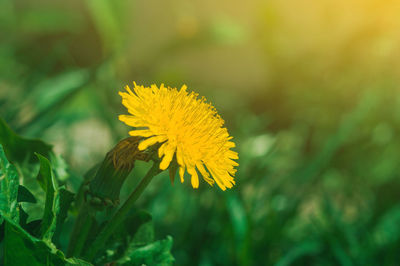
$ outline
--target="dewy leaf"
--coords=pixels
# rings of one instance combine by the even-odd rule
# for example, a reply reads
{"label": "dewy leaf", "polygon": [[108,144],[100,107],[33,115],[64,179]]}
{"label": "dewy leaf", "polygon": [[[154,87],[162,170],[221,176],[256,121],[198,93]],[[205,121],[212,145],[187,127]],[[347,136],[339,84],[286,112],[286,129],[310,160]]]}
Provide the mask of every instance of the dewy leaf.
{"label": "dewy leaf", "polygon": [[133,265],[131,266],[138,265],[173,265],[174,259],[170,251],[172,247],[173,242],[172,237],[168,236],[165,240],[160,240],[136,249],[132,251],[129,257],[125,257],[117,262],[121,265]]}
{"label": "dewy leaf", "polygon": [[12,221],[18,222],[19,219],[17,199],[18,193],[19,180],[17,172],[14,166],[10,164],[5,155],[2,145],[0,143],[0,224],[3,220],[3,216],[9,217]]}
{"label": "dewy leaf", "polygon": [[4,265],[27,265],[31,266],[52,265],[92,265],[89,263],[75,258],[67,259],[63,253],[52,245],[45,242],[32,236],[17,224],[6,217],[5,220],[4,255]]}
{"label": "dewy leaf", "polygon": [[21,185],[20,184],[18,188],[18,192],[17,201],[19,202],[23,202],[36,203],[37,201],[33,194],[25,187]]}
{"label": "dewy leaf", "polygon": [[45,207],[41,226],[40,233],[41,238],[50,240],[54,233],[56,226],[56,217],[59,210],[59,192],[56,181],[52,172],[50,162],[46,158],[41,155],[36,153],[36,155],[40,162],[40,169],[38,174],[37,179],[39,183],[46,193]]}
{"label": "dewy leaf", "polygon": [[23,138],[14,133],[0,117],[0,143],[3,147],[6,154],[10,161],[22,163],[27,159],[32,162],[34,161],[34,152],[40,153],[45,156],[49,156],[53,147],[49,145],[40,140],[28,139]]}

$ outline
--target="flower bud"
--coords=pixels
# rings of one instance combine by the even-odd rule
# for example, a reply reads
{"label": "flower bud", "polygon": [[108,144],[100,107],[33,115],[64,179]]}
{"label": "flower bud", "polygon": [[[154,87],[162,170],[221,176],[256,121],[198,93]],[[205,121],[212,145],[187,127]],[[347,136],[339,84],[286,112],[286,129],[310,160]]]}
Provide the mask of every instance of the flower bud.
{"label": "flower bud", "polygon": [[115,206],[119,204],[119,197],[121,188],[125,180],[133,168],[136,160],[140,160],[149,161],[149,156],[145,151],[141,151],[137,148],[142,137],[130,137],[121,141],[110,151],[106,154],[105,158],[99,167],[93,179],[89,183],[89,189],[86,194],[86,200],[93,206],[101,208],[111,205]]}

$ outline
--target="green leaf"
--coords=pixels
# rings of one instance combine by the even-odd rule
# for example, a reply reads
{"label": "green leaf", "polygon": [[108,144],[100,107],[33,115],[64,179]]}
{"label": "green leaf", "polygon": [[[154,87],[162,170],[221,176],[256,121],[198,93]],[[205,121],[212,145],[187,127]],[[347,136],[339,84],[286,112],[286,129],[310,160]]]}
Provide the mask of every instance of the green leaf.
{"label": "green leaf", "polygon": [[28,223],[28,219],[29,215],[28,214],[23,208],[20,203],[19,206],[19,225],[31,235],[37,237],[39,234],[41,223],[42,220],[34,220]]}
{"label": "green leaf", "polygon": [[46,193],[45,207],[41,226],[40,233],[41,238],[50,240],[52,237],[56,228],[56,217],[60,209],[59,204],[60,197],[59,192],[55,178],[52,171],[50,163],[48,159],[39,154],[36,154],[40,162],[40,167],[37,179],[39,183]]}
{"label": "green leaf", "polygon": [[121,44],[121,31],[120,26],[118,23],[118,16],[113,7],[113,2],[109,1],[95,1],[91,0],[85,2],[87,5],[90,14],[94,24],[102,39],[102,43],[104,48],[107,52],[112,52],[118,49]]}
{"label": "green leaf", "polygon": [[62,156],[57,154],[51,153],[49,159],[52,165],[52,168],[55,176],[57,180],[61,182],[65,182],[70,176],[70,174],[68,172],[68,166],[63,157]]}
{"label": "green leaf", "polygon": [[23,202],[36,203],[37,201],[33,194],[25,187],[21,185],[20,184],[18,188],[18,192],[17,201],[19,202]]}
{"label": "green leaf", "polygon": [[12,220],[18,222],[19,218],[18,209],[18,201],[17,203],[19,181],[18,174],[15,167],[8,161],[4,152],[2,145],[0,143],[0,216],[0,224],[3,220],[3,216],[8,217]]}
{"label": "green leaf", "polygon": [[249,249],[248,232],[248,228],[247,215],[242,200],[235,194],[227,194],[227,208],[231,221],[236,242],[236,250],[235,254],[239,263],[244,265],[248,263]]}
{"label": "green leaf", "polygon": [[34,163],[34,152],[42,154],[45,156],[49,156],[53,147],[49,145],[40,140],[28,139],[23,138],[14,133],[0,117],[0,144],[3,145],[4,150],[8,158],[13,162],[17,162],[21,163],[27,160]]}
{"label": "green leaf", "polygon": [[45,80],[34,87],[25,102],[25,105],[17,107],[23,110],[32,104],[33,108],[30,109],[31,115],[31,119],[27,121],[16,129],[17,132],[27,132],[32,135],[40,135],[43,130],[53,124],[59,118],[59,114],[58,110],[61,108],[83,88],[89,81],[92,73],[88,70],[81,69],[67,72],[66,72],[54,77]]}
{"label": "green leaf", "polygon": [[56,230],[53,237],[53,241],[56,243],[58,242],[62,227],[67,217],[68,211],[74,199],[75,195],[75,194],[69,191],[64,188],[60,188],[59,191],[60,198],[59,211],[56,217]]}
{"label": "green leaf", "polygon": [[150,243],[154,241],[154,229],[151,214],[143,210],[134,209],[130,213],[119,227],[117,231],[112,235],[108,241],[107,245],[108,249],[106,259],[105,257],[104,262],[108,262],[115,261],[121,258],[126,257],[131,253],[133,249],[143,246]]}
{"label": "green leaf", "polygon": [[97,164],[90,168],[84,175],[84,182],[82,182],[77,193],[77,195],[75,201],[74,207],[77,211],[81,207],[84,201],[85,193],[87,192],[86,189],[88,189],[88,185],[89,181],[93,180],[94,177],[97,171],[101,164],[102,163],[97,163]]}
{"label": "green leaf", "polygon": [[286,254],[280,258],[278,262],[277,261],[276,266],[286,266],[295,264],[296,260],[300,260],[300,258],[307,256],[315,256],[320,252],[322,248],[320,243],[315,241],[305,241],[297,245],[295,245],[292,249],[288,250]]}
{"label": "green leaf", "polygon": [[171,250],[173,242],[172,237],[168,236],[165,240],[160,240],[136,249],[131,252],[128,257],[125,257],[117,262],[123,265],[172,265],[174,261],[174,258],[171,253]]}
{"label": "green leaf", "polygon": [[19,224],[23,227],[25,227],[27,224],[27,220],[29,215],[25,212],[20,203],[19,205]]}
{"label": "green leaf", "polygon": [[153,240],[154,242],[154,229],[153,222],[151,221],[147,221],[149,222],[146,222],[141,225],[140,226],[133,238],[131,245],[136,246],[142,246],[152,242]]}
{"label": "green leaf", "polygon": [[33,237],[17,224],[8,218],[5,218],[5,229],[4,252],[4,265],[28,265],[32,266],[51,265],[92,265],[89,263],[75,258],[67,259],[63,253],[47,242]]}
{"label": "green leaf", "polygon": [[37,219],[39,220],[34,220],[26,224],[26,225],[22,227],[33,236],[38,237],[40,236],[40,232],[42,221],[41,219]]}
{"label": "green leaf", "polygon": [[172,265],[174,259],[170,252],[172,245],[172,239],[169,235],[166,240],[154,241],[154,228],[151,215],[147,212],[142,210],[135,210],[131,215],[127,217],[124,223],[109,241],[108,245],[111,247],[113,243],[118,248],[106,250],[110,256],[105,260],[108,262],[113,262],[117,261],[117,265]]}
{"label": "green leaf", "polygon": [[399,226],[400,220],[400,204],[397,204],[384,213],[379,219],[375,227],[371,232],[374,245],[381,247],[389,246],[394,243],[400,239],[400,230]]}

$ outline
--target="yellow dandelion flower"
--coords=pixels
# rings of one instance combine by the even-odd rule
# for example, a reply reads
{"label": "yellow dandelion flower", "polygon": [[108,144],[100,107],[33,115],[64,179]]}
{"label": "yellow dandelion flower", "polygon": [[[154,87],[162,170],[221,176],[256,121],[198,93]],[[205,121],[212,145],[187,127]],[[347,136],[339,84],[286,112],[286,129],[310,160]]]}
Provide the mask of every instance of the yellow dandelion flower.
{"label": "yellow dandelion flower", "polygon": [[186,170],[191,176],[191,183],[194,189],[199,187],[198,171],[211,186],[215,181],[222,190],[230,188],[235,184],[234,177],[238,163],[233,160],[238,159],[238,154],[230,149],[236,146],[231,140],[227,129],[223,126],[224,122],[211,104],[207,103],[205,98],[198,99],[198,95],[193,92],[187,93],[185,84],[179,91],[175,88],[165,87],[162,83],[159,89],[155,84],[150,87],[139,86],[134,83],[133,93],[129,86],[125,86],[126,92],[120,92],[122,99],[122,104],[127,108],[130,115],[120,115],[119,119],[129,126],[136,128],[128,133],[132,136],[140,136],[145,138],[139,145],[139,150],[144,150],[159,142],[158,155],[162,159],[160,163],[160,169],[164,170],[168,168],[175,155],[176,161],[178,165],[181,182],[184,182],[184,175]]}

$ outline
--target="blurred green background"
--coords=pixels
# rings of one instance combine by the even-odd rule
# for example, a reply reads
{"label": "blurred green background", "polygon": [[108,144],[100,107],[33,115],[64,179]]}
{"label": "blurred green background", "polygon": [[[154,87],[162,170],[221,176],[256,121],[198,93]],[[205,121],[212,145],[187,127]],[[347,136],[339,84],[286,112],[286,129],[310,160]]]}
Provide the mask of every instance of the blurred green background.
{"label": "blurred green background", "polygon": [[[117,120],[118,114],[125,113],[118,91],[133,81],[146,85],[163,83],[178,87],[184,84],[212,102],[226,122],[227,128],[234,137],[240,157],[236,186],[225,193],[202,182],[198,190],[193,190],[188,182],[171,185],[167,174],[157,177],[137,204],[153,213],[157,237],[162,238],[170,234],[174,239],[173,254],[178,265],[397,265],[400,261],[400,140],[397,136],[400,132],[400,2],[395,0],[253,1],[168,0],[125,1],[87,0],[55,1],[1,0],[0,5],[0,114],[15,132],[24,136],[40,138],[54,145],[56,153],[63,157],[67,165],[68,188],[76,191],[86,171],[102,159],[117,141],[127,136],[128,128]],[[131,190],[149,165],[139,163],[125,184],[123,198]],[[66,225],[72,227],[73,220]]]}

